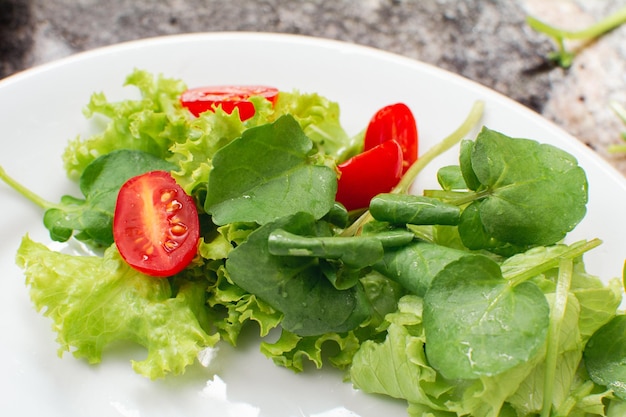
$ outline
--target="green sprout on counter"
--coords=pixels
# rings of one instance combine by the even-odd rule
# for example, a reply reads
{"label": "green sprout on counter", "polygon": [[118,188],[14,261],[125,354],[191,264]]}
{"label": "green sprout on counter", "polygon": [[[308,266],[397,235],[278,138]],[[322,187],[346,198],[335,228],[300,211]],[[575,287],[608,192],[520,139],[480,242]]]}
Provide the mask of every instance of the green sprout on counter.
{"label": "green sprout on counter", "polygon": [[[626,108],[616,101],[611,101],[610,105],[613,110],[625,125],[626,123]],[[608,148],[609,152],[613,153],[626,152],[626,132],[622,132],[621,137],[625,143],[617,145],[613,145]]]}
{"label": "green sprout on counter", "polygon": [[596,39],[625,23],[626,23],[626,7],[624,7],[614,13],[590,26],[584,29],[573,31],[557,28],[539,20],[531,16],[527,16],[527,22],[529,26],[538,32],[543,33],[551,37],[556,43],[558,49],[548,54],[548,59],[563,68],[569,68],[572,64],[577,51],[566,49],[565,41],[581,41],[587,43]]}

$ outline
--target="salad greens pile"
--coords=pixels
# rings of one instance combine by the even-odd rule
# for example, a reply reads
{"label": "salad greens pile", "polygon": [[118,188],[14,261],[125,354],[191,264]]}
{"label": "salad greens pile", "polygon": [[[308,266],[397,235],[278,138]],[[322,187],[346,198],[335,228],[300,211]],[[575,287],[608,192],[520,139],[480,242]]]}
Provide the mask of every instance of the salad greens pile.
{"label": "salad greens pile", "polygon": [[[104,116],[109,122],[99,135],[71,140],[63,156],[68,176],[78,181],[83,197],[64,196],[59,204],[44,202],[0,171],[0,178],[45,209],[44,223],[55,241],[78,239],[103,253],[83,257],[55,252],[25,236],[17,254],[17,262],[24,270],[34,305],[53,321],[61,349],[92,363],[100,362],[108,344],[119,340],[132,341],[147,348],[147,358],[131,363],[137,372],[153,379],[183,373],[203,350],[222,341],[235,345],[245,328],[257,328],[261,338],[278,327],[281,336],[275,341],[261,340],[259,349],[278,365],[300,372],[306,362],[345,369],[350,382],[360,390],[406,400],[409,415],[440,417],[622,416],[626,410],[626,318],[619,311],[624,285],[615,277],[608,284],[584,271],[583,254],[601,244],[598,239],[565,244],[562,240],[585,216],[588,186],[585,172],[567,152],[529,139],[515,139],[484,127],[474,140],[462,140],[458,165],[442,167],[437,175],[441,188],[416,196],[405,193],[418,171],[436,155],[461,140],[480,119],[480,107],[475,107],[461,127],[418,160],[392,192],[375,197],[366,212],[352,213],[336,202],[337,164],[361,151],[363,134],[348,135],[340,125],[338,104],[316,94],[281,92],[274,104],[254,97],[255,116],[242,122],[236,110],[230,115],[218,108],[194,117],[178,103],[185,83],[135,70],[126,81],[140,90],[141,99],[109,102],[103,94],[94,94],[84,114]],[[197,256],[183,272],[165,279],[147,276],[130,268],[119,255],[110,233],[116,190],[130,177],[154,169],[167,169],[197,204],[202,227]]]}

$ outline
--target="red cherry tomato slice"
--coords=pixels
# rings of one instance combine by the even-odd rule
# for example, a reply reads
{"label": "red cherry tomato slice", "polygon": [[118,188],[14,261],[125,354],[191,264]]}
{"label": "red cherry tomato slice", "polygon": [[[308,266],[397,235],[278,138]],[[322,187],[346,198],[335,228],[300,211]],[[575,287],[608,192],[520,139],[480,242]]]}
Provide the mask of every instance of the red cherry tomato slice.
{"label": "red cherry tomato slice", "polygon": [[349,210],[354,210],[368,207],[371,199],[378,194],[388,192],[398,183],[402,175],[403,159],[401,146],[395,141],[387,141],[347,160],[347,161],[337,166],[340,172],[336,200],[342,204]]}
{"label": "red cherry tomato slice", "polygon": [[382,108],[374,115],[370,121],[366,130],[364,141],[364,150],[368,150],[389,140],[396,140],[400,145],[403,152],[403,173],[417,160],[418,152],[418,133],[415,119],[410,109],[404,103],[396,103]]}
{"label": "red cherry tomato slice", "polygon": [[167,171],[152,171],[129,179],[121,188],[118,195],[113,221],[113,230],[114,240],[123,259],[133,268],[146,274],[159,277],[171,276],[183,270],[196,255],[199,236],[199,219],[194,200],[184,192]]}
{"label": "red cherry tomato slice", "polygon": [[239,111],[240,119],[244,121],[252,117],[255,111],[253,104],[248,99],[254,96],[261,96],[274,103],[279,92],[279,90],[273,87],[257,85],[244,85],[242,86],[210,86],[188,89],[181,95],[180,100],[181,104],[189,110],[193,115],[197,116],[206,111],[212,111],[215,107],[220,106],[226,113],[231,114],[236,107]]}

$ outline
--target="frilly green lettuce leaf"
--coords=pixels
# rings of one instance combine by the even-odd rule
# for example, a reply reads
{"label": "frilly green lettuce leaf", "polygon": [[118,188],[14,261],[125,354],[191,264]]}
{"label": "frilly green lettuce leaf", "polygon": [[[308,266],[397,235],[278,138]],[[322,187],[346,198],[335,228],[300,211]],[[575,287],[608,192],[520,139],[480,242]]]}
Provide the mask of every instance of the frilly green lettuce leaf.
{"label": "frilly green lettuce leaf", "polygon": [[86,117],[92,118],[97,115],[106,117],[104,131],[85,138],[78,137],[68,143],[63,156],[64,165],[69,177],[77,179],[89,163],[97,157],[118,149],[142,150],[164,159],[171,156],[169,149],[174,143],[184,141],[188,134],[189,113],[179,104],[178,97],[187,88],[182,81],[159,76],[155,77],[146,71],[136,70],[126,78],[126,85],[131,85],[138,88],[141,97],[117,102],[110,102],[103,93],[94,93],[84,112]]}
{"label": "frilly green lettuce leaf", "polygon": [[173,144],[170,149],[173,155],[170,159],[181,167],[173,175],[187,193],[194,194],[207,188],[208,174],[212,168],[212,159],[217,150],[242,135],[244,130],[273,122],[288,113],[299,123],[305,135],[311,139],[318,148],[339,159],[343,159],[358,152],[362,142],[362,137],[349,137],[340,124],[338,104],[316,94],[304,94],[297,92],[280,92],[274,106],[264,99],[257,97],[251,99],[255,109],[254,116],[242,123],[236,112],[229,114],[218,108],[213,112],[205,112],[189,123],[187,139]]}
{"label": "frilly green lettuce leaf", "polygon": [[[300,336],[283,329],[277,342],[261,342],[261,352],[274,361],[278,365],[299,372],[303,371],[305,360],[313,363],[318,369],[323,367],[325,358],[338,369],[345,369],[352,363],[352,359],[360,345],[360,341],[353,331],[342,333],[328,333],[318,336]],[[336,350],[324,349],[329,341],[336,343]],[[330,350],[335,354],[326,355]]]}
{"label": "frilly green lettuce leaf", "polygon": [[281,92],[274,105],[275,119],[286,114],[290,114],[298,121],[304,132],[324,153],[333,157],[340,163],[362,151],[363,139],[362,133],[350,138],[341,125],[340,120],[340,109],[337,103],[315,93],[301,93],[297,90],[292,92]]}
{"label": "frilly green lettuce leaf", "polygon": [[177,282],[175,295],[169,280],[149,277],[132,269],[122,260],[114,246],[107,249],[103,256],[74,256],[53,251],[25,236],[17,253],[17,264],[24,269],[32,300],[37,309],[53,320],[53,329],[58,333],[59,355],[70,350],[76,358],[84,358],[90,363],[100,363],[106,346],[115,341],[131,341],[145,347],[149,353],[144,360],[131,362],[136,372],[153,379],[164,377],[168,374],[180,374],[194,362],[199,352],[205,348],[214,346],[220,338],[217,334],[208,334],[209,320],[203,308],[207,284],[206,280]]}
{"label": "frilly green lettuce leaf", "polygon": [[[267,122],[258,114],[245,122],[241,122],[237,113],[227,114],[219,107],[213,112],[204,112],[197,118],[189,122],[186,140],[172,145],[170,149],[173,156],[169,159],[180,167],[172,175],[188,194],[197,194],[198,190],[206,191],[206,185],[212,166],[212,159],[215,153],[222,147],[240,136],[247,127],[256,126],[256,123]],[[256,109],[266,108],[267,104],[257,100],[253,100]]]}
{"label": "frilly green lettuce leaf", "polygon": [[281,313],[254,295],[245,291],[233,283],[225,273],[224,267],[221,265],[216,268],[217,279],[214,285],[208,287],[208,305],[214,310],[222,313],[220,318],[213,323],[218,330],[222,338],[234,346],[237,342],[240,335],[246,323],[251,322],[257,322],[260,336],[266,336],[270,331],[279,325],[283,317]]}

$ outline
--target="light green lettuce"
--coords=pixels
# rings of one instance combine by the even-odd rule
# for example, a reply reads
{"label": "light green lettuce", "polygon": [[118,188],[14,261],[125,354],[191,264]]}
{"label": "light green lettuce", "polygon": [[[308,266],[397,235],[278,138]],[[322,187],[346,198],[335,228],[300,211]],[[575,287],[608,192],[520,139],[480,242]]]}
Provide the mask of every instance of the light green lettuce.
{"label": "light green lettuce", "polygon": [[206,186],[213,154],[222,147],[242,134],[245,129],[270,123],[289,113],[299,122],[305,133],[325,154],[340,161],[358,152],[362,144],[362,134],[350,137],[341,126],[338,104],[315,93],[280,92],[274,105],[259,96],[251,99],[255,107],[255,115],[244,122],[240,121],[237,111],[229,115],[219,108],[195,117],[180,104],[179,96],[187,87],[185,83],[178,79],[156,76],[147,71],[136,69],[126,78],[125,85],[135,87],[139,97],[115,102],[108,100],[104,93],[94,93],[84,111],[86,117],[102,122],[104,126],[101,132],[88,137],[77,137],[70,141],[62,156],[68,176],[77,179],[89,163],[97,157],[118,149],[142,150],[179,165],[179,169],[174,172],[174,177],[190,195]]}
{"label": "light green lettuce", "polygon": [[84,111],[85,117],[99,119],[97,116],[104,118],[105,127],[101,132],[85,138],[77,137],[69,142],[63,155],[64,164],[69,178],[78,179],[87,165],[97,157],[118,149],[141,150],[165,159],[171,156],[169,149],[173,144],[186,139],[188,135],[188,112],[179,105],[178,96],[187,88],[182,81],[153,75],[145,71],[136,70],[127,77],[125,85],[136,87],[139,91],[140,98],[114,102],[110,102],[103,93],[94,93]]}
{"label": "light green lettuce", "polygon": [[58,334],[59,354],[70,350],[76,358],[84,358],[90,363],[99,363],[106,346],[116,341],[130,341],[146,347],[148,354],[144,360],[132,360],[132,365],[136,372],[153,379],[163,377],[168,374],[182,374],[187,366],[193,363],[201,350],[215,345],[219,339],[218,334],[210,334],[210,322],[205,306],[207,280],[171,280],[149,277],[132,269],[122,260],[114,246],[106,250],[103,256],[76,256],[53,251],[25,236],[17,253],[17,264],[24,269],[32,301],[38,310],[53,321],[53,328]]}

